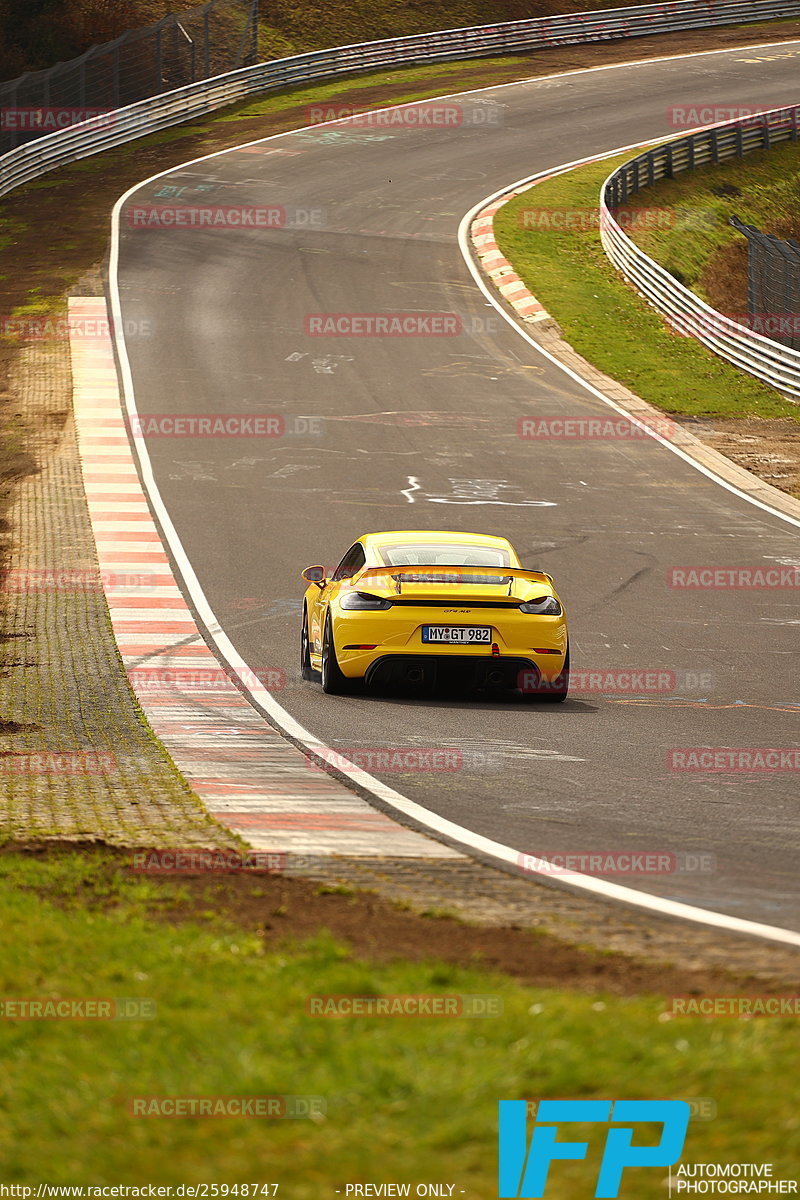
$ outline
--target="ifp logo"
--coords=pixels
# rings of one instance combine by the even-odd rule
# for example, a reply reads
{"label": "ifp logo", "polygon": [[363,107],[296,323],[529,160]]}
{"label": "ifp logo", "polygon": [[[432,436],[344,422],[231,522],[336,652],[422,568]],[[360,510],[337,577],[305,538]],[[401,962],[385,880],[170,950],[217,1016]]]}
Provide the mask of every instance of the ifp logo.
{"label": "ifp logo", "polygon": [[[558,1160],[580,1160],[586,1157],[588,1142],[557,1141],[558,1126],[565,1122],[612,1123],[613,1127],[608,1129],[594,1197],[604,1200],[618,1196],[624,1170],[629,1167],[669,1167],[679,1160],[682,1152],[690,1116],[689,1102],[676,1100],[647,1101],[543,1100],[539,1102],[530,1143],[527,1138],[528,1103],[524,1100],[499,1101],[499,1200],[537,1200],[544,1196],[551,1162]],[[663,1127],[657,1145],[633,1145],[634,1124],[653,1121]]]}

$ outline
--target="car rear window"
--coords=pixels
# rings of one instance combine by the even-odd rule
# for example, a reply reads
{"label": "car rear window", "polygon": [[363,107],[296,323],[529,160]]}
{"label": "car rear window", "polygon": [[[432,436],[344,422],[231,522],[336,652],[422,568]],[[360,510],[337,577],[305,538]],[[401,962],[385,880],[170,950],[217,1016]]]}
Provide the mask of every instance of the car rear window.
{"label": "car rear window", "polygon": [[484,566],[502,567],[510,565],[510,555],[507,550],[480,545],[415,542],[379,546],[379,552],[384,564],[388,566],[442,565],[479,567]]}

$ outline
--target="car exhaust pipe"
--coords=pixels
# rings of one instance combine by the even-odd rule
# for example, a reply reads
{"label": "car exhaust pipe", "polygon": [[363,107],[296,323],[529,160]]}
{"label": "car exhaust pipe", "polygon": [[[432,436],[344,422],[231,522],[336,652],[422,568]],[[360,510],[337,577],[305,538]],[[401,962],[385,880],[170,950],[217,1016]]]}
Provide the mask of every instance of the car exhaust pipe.
{"label": "car exhaust pipe", "polygon": [[424,678],[424,670],[420,667],[412,667],[407,670],[406,677],[407,681],[411,683],[420,683]]}
{"label": "car exhaust pipe", "polygon": [[499,671],[489,671],[486,677],[488,683],[494,686],[497,686],[503,683],[505,677],[503,673]]}

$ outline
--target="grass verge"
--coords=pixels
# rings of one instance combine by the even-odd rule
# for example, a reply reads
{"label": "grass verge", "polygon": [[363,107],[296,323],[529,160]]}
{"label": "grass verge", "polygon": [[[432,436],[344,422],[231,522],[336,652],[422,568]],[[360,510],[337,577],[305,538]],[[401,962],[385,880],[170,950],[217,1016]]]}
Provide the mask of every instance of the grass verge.
{"label": "grass verge", "polygon": [[[788,1020],[663,1019],[664,999],[653,990],[621,997],[603,991],[602,979],[588,992],[523,984],[500,973],[430,958],[416,962],[355,955],[347,943],[320,928],[299,940],[282,940],[272,929],[288,906],[268,897],[260,925],[219,910],[211,893],[188,908],[186,885],[130,876],[107,851],[32,856],[12,851],[0,854],[0,967],[3,997],[137,997],[156,1001],[156,1018],[144,1021],[0,1021],[4,1061],[0,1098],[5,1117],[0,1136],[5,1182],[132,1183],[146,1163],[147,1182],[279,1183],[282,1195],[311,1200],[357,1180],[452,1181],[457,1196],[494,1195],[496,1106],[498,1098],[581,1097],[707,1097],[717,1102],[717,1118],[691,1124],[685,1160],[774,1161],[777,1174],[798,1152],[800,1087],[794,1030]],[[129,1096],[250,1096],[279,1094],[322,1096],[327,1113],[318,1120],[131,1118],[126,1110]],[[313,1018],[305,1012],[309,995],[468,994],[497,996],[503,1014],[489,1018]],[[584,1198],[601,1147],[588,1127],[592,1162],[558,1165],[561,1200]],[[646,1200],[663,1194],[663,1171],[640,1171],[624,1193]],[[359,899],[326,898],[344,907]]]}
{"label": "grass verge", "polygon": [[[667,413],[695,417],[758,418],[790,418],[800,423],[800,408],[718,358],[696,341],[672,333],[661,318],[619,274],[604,255],[595,219],[601,185],[609,172],[632,156],[628,154],[584,166],[535,186],[506,204],[495,217],[496,242],[524,281],[560,325],[568,342],[591,363]],[[572,228],[552,228],[551,212],[575,215]],[[653,206],[653,196],[643,192],[635,200],[640,207]]]}

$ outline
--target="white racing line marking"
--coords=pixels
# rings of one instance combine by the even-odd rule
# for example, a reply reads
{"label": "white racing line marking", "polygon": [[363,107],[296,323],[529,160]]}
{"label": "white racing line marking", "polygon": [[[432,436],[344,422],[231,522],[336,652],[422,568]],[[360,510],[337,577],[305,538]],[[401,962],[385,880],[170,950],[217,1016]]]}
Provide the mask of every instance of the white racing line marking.
{"label": "white racing line marking", "polygon": [[[787,945],[800,946],[800,933],[674,901],[579,873],[569,877],[568,886],[603,899],[619,901],[661,916],[686,920],[735,934],[751,935]],[[189,597],[220,657],[235,671],[240,680],[255,677],[220,625],[204,593],[157,486],[146,443],[137,438],[132,451],[138,459],[142,482]],[[387,784],[355,765],[345,769],[342,763],[341,774],[360,789],[428,831],[458,845],[517,868],[522,856],[521,852],[469,830],[413,802]],[[179,164],[137,183],[117,200],[112,215],[109,285],[115,345],[117,349],[124,401],[129,418],[139,417],[124,331],[119,283],[120,219],[123,207],[137,191],[159,179],[230,152],[296,135],[300,130],[281,133]],[[297,721],[263,686],[256,684],[244,689],[275,727],[323,763],[332,750]],[[479,210],[517,185],[511,184],[497,191],[468,214],[459,226],[459,244],[476,283],[509,324],[539,352],[582,387],[631,420],[636,420],[537,345],[500,306],[484,283],[472,261],[466,241],[469,222]],[[610,65],[449,94],[438,99],[477,94],[530,83],[546,82],[578,74],[644,67],[661,62],[784,46],[792,43],[769,43]],[[647,434],[717,483],[744,500],[798,527],[799,522],[744,494],[643,425]],[[674,134],[621,147],[597,157],[608,157],[642,145],[671,140]],[[580,160],[539,174],[552,174],[590,160]],[[525,873],[547,877],[547,870]]]}
{"label": "white racing line marking", "polygon": [[556,506],[556,502],[536,500],[528,500],[517,502],[500,500],[480,499],[458,499],[438,497],[426,497],[428,502],[463,506],[478,505],[496,505],[510,507],[523,507],[527,506],[548,507]]}
{"label": "white racing line marking", "polygon": [[405,496],[408,502],[411,504],[415,503],[413,493],[421,490],[421,486],[417,478],[418,477],[408,476],[407,481],[409,486],[405,489],[401,489],[401,494]]}

